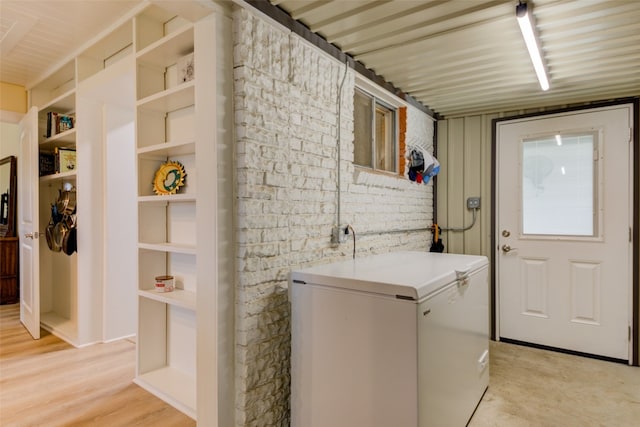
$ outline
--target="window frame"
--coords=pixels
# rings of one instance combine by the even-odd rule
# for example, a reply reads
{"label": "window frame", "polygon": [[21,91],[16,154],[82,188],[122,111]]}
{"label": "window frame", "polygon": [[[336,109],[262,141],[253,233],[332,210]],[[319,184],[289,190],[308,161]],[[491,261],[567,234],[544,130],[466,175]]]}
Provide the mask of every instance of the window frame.
{"label": "window frame", "polygon": [[[376,85],[364,77],[356,74],[356,78],[354,92],[354,100],[357,92],[364,95],[372,100],[371,118],[371,138],[370,142],[371,160],[371,166],[358,164],[355,160],[356,141],[355,138],[355,122],[354,125],[354,158],[353,162],[354,166],[370,171],[391,174],[395,176],[400,174],[400,165],[399,108],[406,106],[404,102],[392,94]],[[391,133],[393,141],[393,166],[394,170],[379,169],[376,165],[376,154],[377,148],[376,133],[376,113],[378,105],[379,106],[390,111],[393,123],[393,128]],[[355,102],[354,104],[354,122],[355,120]]]}
{"label": "window frame", "polygon": [[593,215],[593,232],[591,235],[585,234],[559,234],[525,233],[524,228],[524,196],[523,192],[524,176],[522,160],[523,156],[524,144],[528,142],[533,142],[537,140],[555,140],[557,132],[547,132],[533,135],[529,135],[520,139],[519,144],[519,199],[519,210],[518,214],[519,230],[519,238],[523,240],[541,240],[568,241],[599,242],[604,240],[603,225],[603,217],[600,213],[604,210],[603,203],[603,179],[604,177],[600,157],[603,151],[603,133],[602,129],[588,129],[584,130],[576,130],[565,133],[561,133],[561,138],[580,137],[590,135],[592,138],[594,154],[593,161],[592,191],[593,193],[592,205]]}

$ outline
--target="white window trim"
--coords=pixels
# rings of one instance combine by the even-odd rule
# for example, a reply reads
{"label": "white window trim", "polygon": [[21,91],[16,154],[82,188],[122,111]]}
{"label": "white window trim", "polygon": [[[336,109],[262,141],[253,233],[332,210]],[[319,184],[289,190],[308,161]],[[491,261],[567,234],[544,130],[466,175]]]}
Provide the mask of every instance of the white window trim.
{"label": "white window trim", "polygon": [[400,168],[399,149],[399,141],[400,137],[399,132],[399,119],[398,108],[405,107],[409,105],[400,98],[376,84],[367,78],[356,72],[355,73],[355,88],[371,96],[378,101],[379,101],[395,110],[394,142],[395,144],[395,171],[390,171],[375,168],[375,165],[371,167],[353,164],[358,168],[371,172],[388,174],[396,177],[399,173]]}
{"label": "white window trim", "polygon": [[395,108],[407,107],[408,105],[405,101],[363,76],[359,73],[355,71],[355,86],[359,89],[372,95],[376,98],[386,103]]}

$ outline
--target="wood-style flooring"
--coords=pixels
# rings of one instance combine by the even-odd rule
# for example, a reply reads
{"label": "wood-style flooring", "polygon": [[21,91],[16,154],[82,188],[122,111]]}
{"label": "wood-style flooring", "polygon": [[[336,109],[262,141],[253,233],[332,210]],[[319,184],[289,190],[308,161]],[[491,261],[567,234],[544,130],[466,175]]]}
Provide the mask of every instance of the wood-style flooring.
{"label": "wood-style flooring", "polygon": [[[99,427],[150,426],[195,426],[194,421],[132,383],[134,375],[135,345],[127,340],[77,349],[43,331],[42,340],[32,340],[19,321],[19,306],[0,306],[0,427],[61,426],[95,426]],[[468,426],[474,427],[640,427],[640,368],[491,341],[490,386]]]}
{"label": "wood-style flooring", "polygon": [[131,382],[135,374],[135,343],[125,340],[78,349],[43,330],[41,340],[33,340],[19,320],[19,305],[0,306],[0,427],[21,427],[44,426],[48,427],[69,426],[115,427],[126,426],[196,426],[193,420]]}

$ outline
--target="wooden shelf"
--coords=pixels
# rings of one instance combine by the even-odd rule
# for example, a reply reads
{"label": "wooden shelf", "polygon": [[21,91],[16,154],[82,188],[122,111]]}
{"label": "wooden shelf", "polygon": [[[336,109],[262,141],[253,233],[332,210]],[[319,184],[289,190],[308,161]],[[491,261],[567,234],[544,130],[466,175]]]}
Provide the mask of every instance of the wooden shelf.
{"label": "wooden shelf", "polygon": [[40,177],[40,182],[53,182],[61,180],[67,180],[71,181],[76,179],[77,171],[71,171],[67,172],[59,173],[48,175],[47,175]]}
{"label": "wooden shelf", "polygon": [[76,83],[75,78],[75,59],[71,59],[57,70],[43,80],[39,82],[30,90],[31,100],[31,105],[36,107],[40,110],[44,110],[60,112],[67,112],[62,110],[69,110],[75,108],[74,96]]}
{"label": "wooden shelf", "polygon": [[133,381],[140,386],[194,419],[196,419],[196,383],[195,378],[189,376],[176,369],[169,366],[166,366],[159,369],[140,374]]}
{"label": "wooden shelf", "polygon": [[76,130],[77,129],[73,128],[58,134],[39,143],[40,149],[45,151],[52,150],[56,147],[61,148],[74,148],[76,143]]}
{"label": "wooden shelf", "polygon": [[75,91],[76,93],[75,87],[57,97],[39,109],[39,113],[44,114],[50,112],[67,113],[67,114],[75,111]]}
{"label": "wooden shelf", "polygon": [[195,154],[195,141],[180,141],[178,142],[170,142],[158,144],[140,148],[137,151],[139,156],[143,158],[149,157],[150,158],[161,157],[163,158],[184,155]]}
{"label": "wooden shelf", "polygon": [[140,296],[171,305],[173,305],[195,311],[196,305],[196,294],[193,292],[181,289],[175,289],[171,292],[157,292],[153,290],[139,290],[138,292]]}
{"label": "wooden shelf", "polygon": [[40,320],[42,328],[62,338],[68,342],[73,343],[75,342],[77,334],[77,324],[70,319],[60,315],[55,312],[46,312],[44,313],[40,313]]}
{"label": "wooden shelf", "polygon": [[148,46],[142,50],[137,55],[137,60],[141,63],[158,67],[165,68],[176,63],[178,59],[194,51],[193,30],[193,26],[189,26],[178,31],[171,33]]}
{"label": "wooden shelf", "polygon": [[137,105],[139,109],[163,112],[175,111],[195,104],[195,79],[177,86],[146,97],[138,101]]}
{"label": "wooden shelf", "polygon": [[196,201],[196,194],[173,194],[171,195],[161,195],[139,196],[138,199],[138,203],[166,203],[170,202],[177,203],[187,203]]}
{"label": "wooden shelf", "polygon": [[196,254],[196,249],[195,245],[176,244],[170,243],[148,243],[138,242],[138,248],[153,251],[172,253],[178,253],[194,255]]}

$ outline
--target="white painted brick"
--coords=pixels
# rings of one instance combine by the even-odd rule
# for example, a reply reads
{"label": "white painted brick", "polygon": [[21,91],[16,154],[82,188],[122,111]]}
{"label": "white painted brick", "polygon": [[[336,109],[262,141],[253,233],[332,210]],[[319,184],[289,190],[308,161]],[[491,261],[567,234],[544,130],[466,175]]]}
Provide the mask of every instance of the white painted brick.
{"label": "white painted brick", "polygon": [[[236,426],[288,426],[290,332],[289,313],[286,291],[288,274],[293,269],[351,257],[351,244],[332,247],[330,241],[331,228],[336,221],[337,107],[338,88],[344,74],[344,65],[328,57],[295,36],[239,8],[234,13],[234,82],[236,153],[237,256],[236,287]],[[399,177],[367,172],[353,166],[353,106],[354,74],[349,70],[343,86],[340,125],[342,223],[350,222],[358,232],[428,227],[432,218],[432,185],[418,185]],[[363,255],[401,249],[427,249],[430,234],[413,232],[362,237],[358,243],[358,254]],[[408,107],[407,139],[433,141],[433,122],[416,108]]]}

